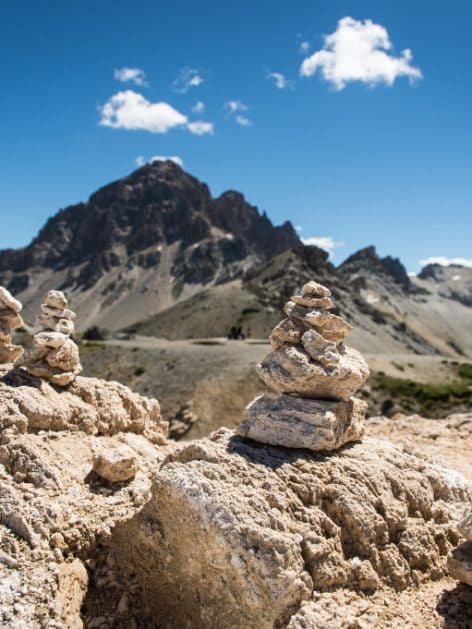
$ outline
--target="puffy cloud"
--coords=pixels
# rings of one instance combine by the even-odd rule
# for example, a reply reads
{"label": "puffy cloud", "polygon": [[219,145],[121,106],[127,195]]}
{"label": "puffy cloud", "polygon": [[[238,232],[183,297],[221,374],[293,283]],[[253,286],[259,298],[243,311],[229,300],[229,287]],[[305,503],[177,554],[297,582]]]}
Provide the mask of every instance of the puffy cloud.
{"label": "puffy cloud", "polygon": [[144,166],[146,163],[151,164],[156,161],[165,161],[169,160],[177,164],[181,167],[185,166],[184,165],[183,160],[178,156],[164,156],[156,155],[146,160],[143,155],[136,158],[136,163],[138,167]]}
{"label": "puffy cloud", "polygon": [[231,100],[226,102],[224,106],[226,110],[230,113],[234,113],[242,111],[246,111],[248,110],[248,106],[243,103],[242,101],[238,100]]}
{"label": "puffy cloud", "polygon": [[165,133],[171,129],[182,126],[187,124],[188,118],[166,102],[150,102],[142,95],[131,90],[126,90],[114,94],[100,109],[101,117],[99,123],[100,125],[117,129],[138,130],[143,130],[155,133]]}
{"label": "puffy cloud", "polygon": [[269,72],[268,77],[269,79],[273,79],[277,89],[282,89],[293,88],[293,81],[287,79],[282,73],[276,72]]}
{"label": "puffy cloud", "polygon": [[197,135],[205,135],[207,134],[212,135],[214,131],[214,124],[209,122],[199,121],[196,121],[188,123],[187,127],[192,134]]}
{"label": "puffy cloud", "polygon": [[205,103],[204,103],[201,101],[197,101],[193,107],[191,108],[192,112],[197,113],[202,113],[205,109]]}
{"label": "puffy cloud", "polygon": [[460,257],[450,258],[442,256],[438,256],[432,257],[425,258],[419,261],[419,265],[423,267],[430,264],[437,264],[443,266],[458,265],[466,267],[472,267],[472,260],[470,257],[469,259]]}
{"label": "puffy cloud", "polygon": [[139,86],[146,86],[147,84],[145,73],[142,69],[137,68],[123,67],[114,70],[114,78],[121,82],[132,82]]}
{"label": "puffy cloud", "polygon": [[192,87],[197,87],[203,83],[204,79],[198,69],[187,67],[181,69],[178,78],[173,82],[173,86],[175,91],[181,93],[185,93],[189,91]]}
{"label": "puffy cloud", "polygon": [[336,241],[330,235],[325,237],[315,237],[301,238],[302,242],[306,245],[313,245],[318,247],[328,252],[330,255],[334,253],[335,249],[344,246],[344,242]]}
{"label": "puffy cloud", "polygon": [[411,50],[405,48],[397,58],[388,52],[393,48],[387,31],[384,27],[369,20],[359,21],[349,17],[345,17],[339,20],[336,32],[326,36],[323,48],[305,59],[300,68],[300,76],[309,77],[313,75],[319,70],[325,80],[331,83],[337,90],[342,90],[349,81],[359,81],[373,86],[382,82],[391,86],[398,77],[405,76],[409,78],[410,82],[423,77],[420,69],[411,65],[412,57]]}
{"label": "puffy cloud", "polygon": [[250,126],[252,125],[252,121],[247,117],[243,115],[236,115],[235,119],[238,125],[245,127]]}

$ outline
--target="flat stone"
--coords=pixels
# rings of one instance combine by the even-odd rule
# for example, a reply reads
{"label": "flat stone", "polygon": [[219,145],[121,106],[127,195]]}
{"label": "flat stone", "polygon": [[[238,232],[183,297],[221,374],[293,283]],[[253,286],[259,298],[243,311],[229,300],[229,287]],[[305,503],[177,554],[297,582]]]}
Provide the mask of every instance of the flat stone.
{"label": "flat stone", "polygon": [[359,352],[351,348],[345,347],[339,352],[340,356],[339,362],[335,369],[328,368],[318,362],[314,362],[304,349],[294,346],[287,346],[270,353],[256,368],[259,376],[269,388],[279,393],[293,393],[308,398],[335,400],[346,400],[362,387],[369,374],[369,369],[367,363]]}
{"label": "flat stone", "polygon": [[36,321],[41,327],[68,335],[72,335],[75,331],[75,327],[73,321],[63,318],[61,319],[44,314],[36,316]]}
{"label": "flat stone", "polygon": [[447,555],[447,566],[450,576],[467,585],[472,586],[472,542],[468,541],[454,549]]}
{"label": "flat stone", "polygon": [[63,318],[71,320],[76,318],[76,313],[71,310],[67,309],[59,309],[55,307],[51,306],[47,304],[42,304],[41,307],[42,312],[47,315],[59,319]]}
{"label": "flat stone", "polygon": [[314,329],[310,329],[303,334],[302,339],[303,347],[315,362],[319,362],[323,365],[330,368],[335,368],[338,366],[340,358],[340,354],[336,345],[334,342],[326,340],[323,336]]}
{"label": "flat stone", "polygon": [[458,523],[457,529],[460,533],[467,541],[472,542],[472,504],[467,506],[462,515]]}
{"label": "flat stone", "polygon": [[291,297],[291,301],[295,302],[296,304],[304,306],[310,308],[318,308],[324,310],[329,309],[333,307],[333,300],[329,297],[315,297],[310,295],[300,294],[296,294]]}
{"label": "flat stone", "polygon": [[68,339],[68,335],[58,332],[51,332],[43,331],[45,332],[40,332],[35,335],[33,340],[35,347],[41,348],[46,347],[53,349],[59,348],[63,346]]}
{"label": "flat stone", "polygon": [[0,285],[0,303],[2,304],[12,311],[17,313],[21,312],[23,307],[20,301],[14,298],[8,290],[4,287]]}
{"label": "flat stone", "polygon": [[282,347],[287,343],[292,344],[300,344],[303,335],[307,328],[299,321],[290,317],[282,320],[272,331],[269,340],[274,349],[278,349]]}
{"label": "flat stone", "polygon": [[62,291],[52,290],[47,293],[45,300],[45,304],[61,310],[66,309],[68,305],[68,301],[65,295]]}
{"label": "flat stone", "polygon": [[23,327],[24,323],[21,315],[14,311],[10,309],[0,309],[0,321],[1,327],[5,330],[14,330]]}
{"label": "flat stone", "polygon": [[328,288],[323,285],[318,283],[315,281],[310,281],[302,287],[302,294],[310,295],[316,297],[331,297],[331,292]]}
{"label": "flat stone", "polygon": [[287,316],[299,319],[322,334],[325,338],[338,344],[343,341],[345,337],[352,333],[353,327],[340,316],[324,311],[313,310],[295,303],[294,301],[288,301],[284,307],[284,311]]}
{"label": "flat stone", "polygon": [[131,448],[123,444],[120,444],[115,447],[106,448],[95,454],[93,462],[93,471],[106,480],[113,483],[126,481],[132,479],[138,470],[138,463],[136,455]]}
{"label": "flat stone", "polygon": [[327,451],[337,449],[348,442],[361,440],[364,433],[364,420],[368,403],[355,398],[340,402],[321,400],[312,400],[296,396],[267,393],[256,398],[245,408],[245,419],[236,430],[237,435],[263,443],[291,448],[304,448],[315,451]]}

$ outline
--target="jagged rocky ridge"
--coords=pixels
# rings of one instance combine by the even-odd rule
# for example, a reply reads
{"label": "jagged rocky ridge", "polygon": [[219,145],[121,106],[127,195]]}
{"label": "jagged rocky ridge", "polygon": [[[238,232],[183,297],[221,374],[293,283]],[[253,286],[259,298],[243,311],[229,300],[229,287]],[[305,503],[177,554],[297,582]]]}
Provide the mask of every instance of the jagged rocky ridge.
{"label": "jagged rocky ridge", "polygon": [[86,202],[66,208],[50,219],[30,245],[22,249],[0,251],[0,281],[24,302],[24,320],[30,325],[46,291],[55,288],[66,288],[81,331],[93,324],[113,330],[129,328],[146,334],[177,338],[226,335],[230,327],[238,323],[250,326],[254,335],[266,337],[276,320],[276,312],[298,286],[313,278],[331,287],[340,314],[351,319],[358,329],[353,337],[354,347],[367,352],[415,352],[471,355],[472,336],[464,333],[471,320],[471,270],[464,268],[447,271],[442,267],[428,268],[416,278],[410,278],[397,258],[379,256],[373,247],[368,247],[351,256],[337,268],[331,264],[326,253],[315,247],[303,246],[289,222],[276,228],[237,192],[229,191],[214,199],[207,187],[172,162],[154,162],[99,190]]}

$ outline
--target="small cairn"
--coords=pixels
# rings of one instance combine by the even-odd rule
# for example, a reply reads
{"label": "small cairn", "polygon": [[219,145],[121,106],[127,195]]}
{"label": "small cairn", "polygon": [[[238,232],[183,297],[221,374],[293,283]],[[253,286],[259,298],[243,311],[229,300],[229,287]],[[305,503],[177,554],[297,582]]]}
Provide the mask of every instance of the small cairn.
{"label": "small cairn", "polygon": [[13,363],[23,352],[23,347],[12,344],[11,334],[14,330],[22,327],[24,323],[20,313],[22,309],[22,304],[12,296],[6,288],[0,286],[0,364]]}
{"label": "small cairn", "polygon": [[245,419],[236,430],[237,434],[264,443],[294,448],[305,448],[316,451],[327,451],[337,449],[347,442],[360,440],[364,432],[364,422],[367,404],[363,401],[352,396],[365,382],[369,374],[368,366],[361,354],[355,350],[344,346],[343,342],[346,336],[352,332],[353,327],[343,319],[329,311],[333,306],[330,289],[312,280],[304,285],[300,294],[296,294],[286,303],[284,311],[287,316],[273,330],[269,340],[274,350],[257,367],[258,375],[274,393],[263,394],[251,402],[245,409]]}
{"label": "small cairn", "polygon": [[449,573],[452,577],[467,585],[472,586],[472,503],[466,507],[466,508],[458,524],[458,531],[464,537],[466,541],[450,552],[447,558],[447,565]]}
{"label": "small cairn", "polygon": [[42,313],[37,316],[37,322],[43,329],[35,335],[33,340],[34,348],[25,358],[20,361],[19,365],[25,367],[29,374],[42,378],[57,386],[65,386],[71,383],[82,370],[77,344],[69,337],[75,331],[73,320],[76,316],[74,312],[68,309],[68,302],[63,292],[53,290],[48,292],[44,302],[41,306]]}

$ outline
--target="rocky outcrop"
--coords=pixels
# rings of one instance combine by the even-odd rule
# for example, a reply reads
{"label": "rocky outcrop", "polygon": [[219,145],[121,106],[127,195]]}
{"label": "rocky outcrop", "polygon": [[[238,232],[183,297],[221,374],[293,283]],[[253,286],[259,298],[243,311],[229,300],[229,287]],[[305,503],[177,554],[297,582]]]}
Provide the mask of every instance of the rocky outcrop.
{"label": "rocky outcrop", "polygon": [[452,577],[472,587],[472,504],[465,509],[461,518],[458,524],[458,532],[467,540],[462,544],[450,552],[447,559],[447,567]]}
{"label": "rocky outcrop", "polygon": [[343,340],[354,329],[345,320],[329,311],[333,306],[330,289],[311,281],[303,286],[301,293],[293,295],[284,310],[287,317],[273,329],[270,339],[274,351],[257,366],[258,375],[277,394],[263,395],[256,399],[246,408],[245,419],[237,430],[238,434],[264,443],[316,450],[333,450],[350,441],[360,440],[364,431],[364,419],[367,405],[364,401],[351,397],[364,383],[369,374],[368,365],[358,351],[344,346]]}
{"label": "rocky outcrop", "polygon": [[23,348],[12,343],[11,333],[24,325],[21,315],[22,305],[19,301],[14,298],[6,288],[0,286],[0,364],[10,363],[14,363],[23,352]]}
{"label": "rocky outcrop", "polygon": [[164,627],[285,627],[303,604],[326,592],[352,593],[354,599],[360,592],[401,591],[413,584],[419,585],[445,576],[445,556],[458,539],[453,515],[457,505],[471,499],[470,486],[451,481],[451,475],[407,449],[384,440],[369,439],[328,456],[265,446],[238,437],[222,428],[208,439],[191,443],[168,455],[154,481],[151,499],[136,517],[115,527],[114,546],[121,549],[116,558],[123,571],[135,570],[146,611]]}
{"label": "rocky outcrop", "polygon": [[0,379],[0,430],[7,430],[14,433],[37,432],[43,430],[60,430],[79,431],[91,435],[111,435],[126,431],[142,434],[152,443],[163,443],[168,425],[161,420],[159,403],[154,399],[147,398],[133,392],[122,384],[93,378],[77,377],[72,384],[59,390],[42,380],[31,376],[20,369],[15,369],[4,374]]}
{"label": "rocky outcrop", "polygon": [[75,332],[73,320],[76,316],[74,312],[68,309],[68,302],[63,292],[52,290],[46,295],[45,303],[41,305],[42,314],[37,316],[37,323],[44,329],[34,335],[33,341],[34,349],[22,358],[17,364],[24,367],[30,375],[45,379],[54,385],[63,387],[70,384],[82,370],[78,346],[69,336]]}

